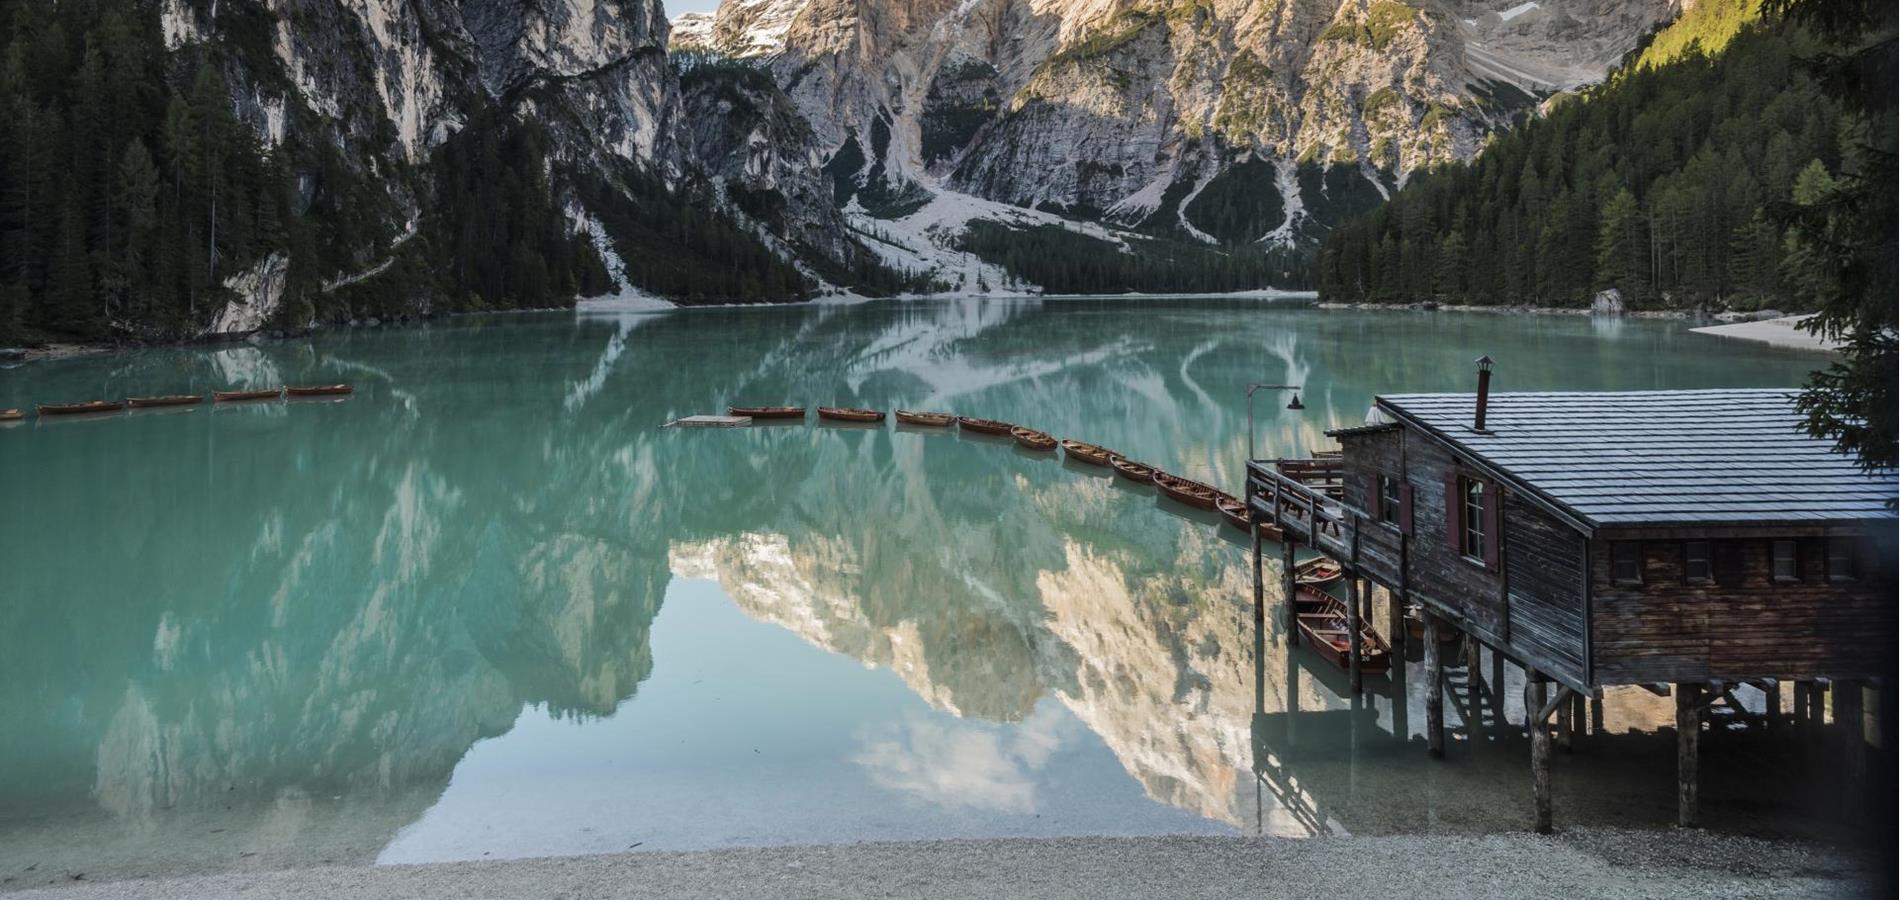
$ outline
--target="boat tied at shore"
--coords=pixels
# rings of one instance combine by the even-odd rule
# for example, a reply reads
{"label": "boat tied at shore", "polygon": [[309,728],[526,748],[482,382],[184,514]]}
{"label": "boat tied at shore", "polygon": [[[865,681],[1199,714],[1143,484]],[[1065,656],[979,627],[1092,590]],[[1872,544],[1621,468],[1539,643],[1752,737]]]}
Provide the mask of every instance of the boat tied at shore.
{"label": "boat tied at shore", "polygon": [[1010,430],[1011,435],[1019,445],[1031,450],[1039,452],[1047,452],[1055,450],[1058,444],[1055,438],[1043,432],[1023,426],[1018,426]]}
{"label": "boat tied at shore", "polygon": [[1015,425],[997,420],[960,416],[958,422],[960,430],[981,434],[1003,436],[1009,436]]}
{"label": "boat tied at shore", "polygon": [[886,416],[884,412],[870,409],[833,407],[819,406],[817,410],[818,418],[827,420],[858,423],[869,423],[882,422]]}
{"label": "boat tied at shore", "polygon": [[806,413],[806,406],[762,406],[758,407],[738,406],[728,406],[727,411],[730,416],[769,420],[802,419]]}
{"label": "boat tied at shore", "polygon": [[191,394],[187,395],[171,395],[127,398],[126,403],[129,408],[138,409],[188,406],[201,404],[205,400],[202,395]]}

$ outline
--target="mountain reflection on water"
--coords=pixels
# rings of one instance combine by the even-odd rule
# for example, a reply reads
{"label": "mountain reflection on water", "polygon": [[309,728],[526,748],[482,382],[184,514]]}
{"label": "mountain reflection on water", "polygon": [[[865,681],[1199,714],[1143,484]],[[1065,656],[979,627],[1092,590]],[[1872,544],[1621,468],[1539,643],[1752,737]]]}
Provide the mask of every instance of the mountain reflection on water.
{"label": "mountain reflection on water", "polygon": [[[757,763],[736,755],[722,777],[769,771],[743,800],[757,833],[713,821],[672,845],[970,834],[1223,829],[1277,833],[1491,826],[1478,800],[1515,789],[1521,755],[1501,748],[1510,778],[1481,766],[1418,768],[1421,694],[1402,674],[1356,708],[1328,674],[1269,630],[1256,655],[1249,555],[1235,534],[1096,470],[956,432],[804,426],[662,431],[661,422],[739,402],[944,409],[1026,423],[1232,488],[1241,479],[1246,381],[1298,381],[1307,410],[1258,409],[1262,453],[1297,453],[1326,443],[1325,429],[1357,423],[1376,391],[1462,388],[1472,356],[1490,351],[1505,389],[1795,384],[1814,358],[1690,335],[1675,324],[1633,322],[1605,334],[1583,319],[1325,312],[1232,301],[953,301],[622,316],[509,316],[254,346],[158,351],[40,364],[0,373],[0,405],[233,386],[352,381],[350,400],[211,409],[0,429],[10,502],[0,509],[0,718],[0,875],[81,848],[128,866],[481,855],[465,842],[431,843],[434,823],[482,790],[488,757],[587,743],[586,730],[638,719],[667,642],[653,638],[671,589],[699,591],[763,627],[751,660],[774,671],[732,686],[784,720],[770,733],[696,732],[683,723],[727,700],[673,685],[682,718],[615,740],[662,743],[671,731],[709,759],[753,740]],[[681,612],[680,665],[706,664],[741,627],[710,612]],[[497,854],[623,849],[639,835],[595,836],[497,843]],[[801,731],[849,733],[848,748],[765,759]],[[679,773],[634,768],[586,785],[606,792]],[[1668,713],[1632,704],[1616,713],[1627,730],[1654,730]],[[908,694],[850,693],[887,671]],[[1321,808],[1315,790],[1346,795],[1344,820]],[[499,807],[465,814],[506,830],[509,805]],[[1302,745],[1318,760],[1303,778],[1287,771]],[[1412,805],[1419,778],[1444,787]]]}

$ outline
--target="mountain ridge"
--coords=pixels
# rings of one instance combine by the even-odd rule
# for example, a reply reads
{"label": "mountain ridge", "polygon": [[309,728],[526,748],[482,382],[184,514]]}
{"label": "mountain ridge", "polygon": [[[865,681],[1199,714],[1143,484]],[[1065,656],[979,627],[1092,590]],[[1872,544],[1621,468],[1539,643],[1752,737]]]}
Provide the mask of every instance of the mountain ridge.
{"label": "mountain ridge", "polygon": [[[570,302],[576,296],[662,297],[676,302],[793,301],[823,293],[1025,292],[1060,284],[1104,284],[1153,260],[1196,259],[1237,287],[1302,285],[1319,236],[1433,165],[1473,155],[1487,135],[1533,114],[1540,93],[1592,77],[1674,9],[1673,0],[1431,0],[1414,6],[1367,0],[730,0],[710,17],[687,18],[677,37],[658,0],[267,0],[106,0],[85,8],[24,0],[4,14],[15,56],[15,113],[0,128],[0,192],[22,200],[0,211],[0,269],[14,274],[0,313],[0,343],[65,338],[143,340]],[[113,39],[118,18],[138,22],[130,50],[160,85],[106,139],[50,125],[81,114],[88,56]],[[95,152],[116,167],[135,142],[153,158],[136,197],[109,190],[103,167],[62,182],[53,160]],[[165,105],[192,95],[197,122],[229,117],[214,168],[195,167]],[[982,231],[1042,232],[1066,276],[1028,270]],[[132,248],[107,222],[151,221],[150,247]]]}

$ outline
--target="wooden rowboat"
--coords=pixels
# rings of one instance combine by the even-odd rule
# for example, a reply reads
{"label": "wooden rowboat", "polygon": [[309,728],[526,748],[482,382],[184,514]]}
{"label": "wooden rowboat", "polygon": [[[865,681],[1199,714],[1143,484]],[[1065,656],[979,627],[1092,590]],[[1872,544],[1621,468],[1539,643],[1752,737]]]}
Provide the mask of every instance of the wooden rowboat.
{"label": "wooden rowboat", "polygon": [[1023,426],[1018,426],[1011,429],[1011,435],[1017,443],[1031,450],[1042,452],[1053,451],[1057,446],[1057,441],[1051,435]]}
{"label": "wooden rowboat", "polygon": [[802,406],[772,406],[758,407],[728,406],[728,414],[732,416],[740,416],[756,419],[781,419],[804,418],[807,409]]}
{"label": "wooden rowboat", "polygon": [[1295,565],[1295,579],[1298,584],[1317,586],[1339,578],[1343,570],[1339,563],[1327,557],[1318,556]]}
{"label": "wooden rowboat", "polygon": [[39,416],[47,416],[70,415],[119,411],[124,408],[123,402],[96,400],[81,403],[65,404],[37,404],[36,409]]}
{"label": "wooden rowboat", "polygon": [[1118,475],[1130,481],[1147,485],[1152,485],[1156,471],[1153,467],[1118,456],[1110,458],[1110,465]]}
{"label": "wooden rowboat", "polygon": [[353,393],[353,387],[346,384],[335,384],[333,385],[307,386],[291,386],[286,388],[287,394],[294,397],[327,396],[348,395]]}
{"label": "wooden rowboat", "polygon": [[[1298,590],[1296,605],[1298,627],[1308,643],[1319,655],[1343,669],[1350,670],[1349,614],[1345,603],[1335,596],[1310,586],[1300,586]],[[1374,673],[1388,671],[1392,662],[1390,645],[1367,623],[1362,621],[1360,625],[1361,671]]]}
{"label": "wooden rowboat", "polygon": [[1115,453],[1099,446],[1069,439],[1064,439],[1061,443],[1067,457],[1092,465],[1101,466],[1108,466]]}
{"label": "wooden rowboat", "polygon": [[0,409],[0,422],[15,422],[23,420],[25,416],[24,412],[17,408],[10,408],[6,409]]}
{"label": "wooden rowboat", "polygon": [[816,409],[819,418],[829,420],[864,423],[879,422],[883,421],[886,414],[880,411],[857,408],[842,408],[821,406]]}
{"label": "wooden rowboat", "polygon": [[999,435],[1009,435],[1014,427],[1012,424],[996,420],[967,417],[959,417],[958,422],[961,430],[982,434]]}
{"label": "wooden rowboat", "polygon": [[282,388],[239,391],[218,391],[213,394],[214,400],[218,402],[232,402],[274,399],[279,398],[282,394]]}
{"label": "wooden rowboat", "polygon": [[1211,510],[1215,508],[1215,499],[1219,492],[1207,485],[1157,470],[1153,477],[1154,482],[1163,494],[1176,501],[1194,507]]}
{"label": "wooden rowboat", "polygon": [[931,427],[947,427],[955,422],[957,417],[952,414],[924,412],[900,409],[893,412],[898,423]]}
{"label": "wooden rowboat", "polygon": [[1237,498],[1229,494],[1220,493],[1215,496],[1215,506],[1227,524],[1243,532],[1248,531],[1249,515],[1245,504]]}
{"label": "wooden rowboat", "polygon": [[134,409],[185,406],[201,404],[205,398],[201,395],[192,395],[172,395],[149,397],[140,397],[128,398],[126,402],[127,406]]}
{"label": "wooden rowboat", "polygon": [[[1218,492],[1215,500],[1217,509],[1223,517],[1227,524],[1245,533],[1249,516],[1245,501],[1223,492]],[[1262,521],[1256,525],[1260,537],[1273,542],[1284,542],[1284,534],[1281,529],[1269,522]]]}

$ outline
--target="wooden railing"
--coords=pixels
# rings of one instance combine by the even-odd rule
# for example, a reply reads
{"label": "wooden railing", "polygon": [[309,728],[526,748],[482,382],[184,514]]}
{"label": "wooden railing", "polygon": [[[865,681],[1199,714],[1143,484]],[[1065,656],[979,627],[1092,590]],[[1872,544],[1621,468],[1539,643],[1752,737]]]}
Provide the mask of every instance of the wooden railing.
{"label": "wooden railing", "polygon": [[1256,515],[1265,518],[1293,537],[1344,563],[1356,563],[1360,524],[1367,518],[1365,513],[1330,495],[1328,481],[1309,484],[1301,477],[1320,468],[1306,465],[1315,462],[1330,464],[1333,482],[1338,483],[1339,463],[1331,460],[1259,460],[1248,463],[1248,500]]}

